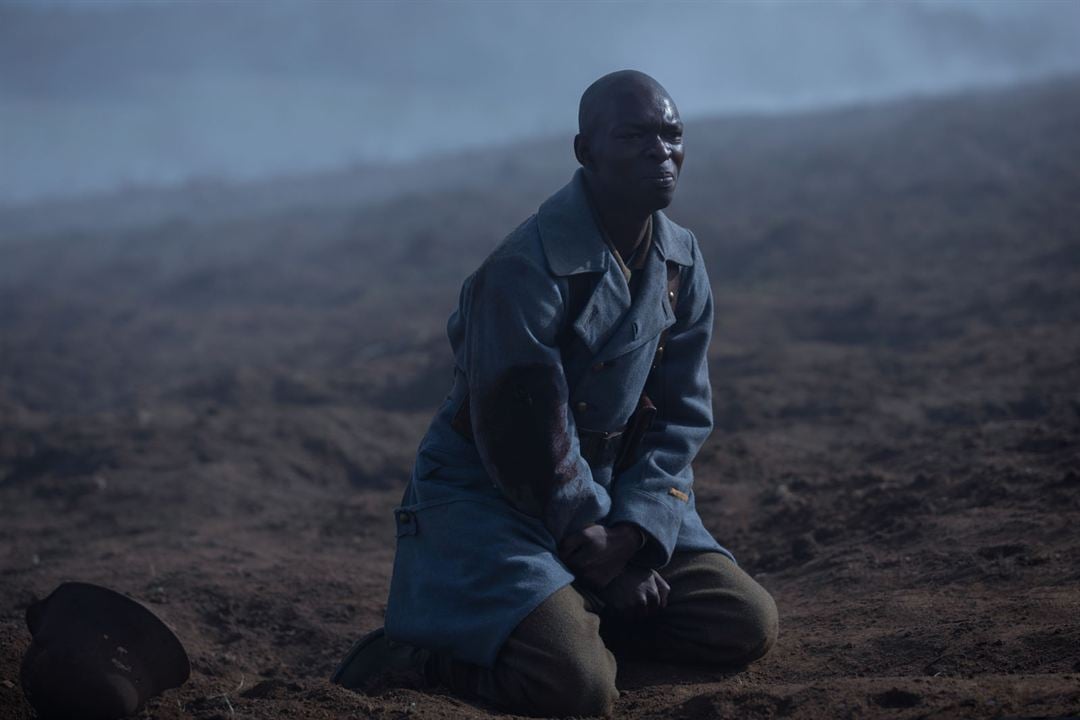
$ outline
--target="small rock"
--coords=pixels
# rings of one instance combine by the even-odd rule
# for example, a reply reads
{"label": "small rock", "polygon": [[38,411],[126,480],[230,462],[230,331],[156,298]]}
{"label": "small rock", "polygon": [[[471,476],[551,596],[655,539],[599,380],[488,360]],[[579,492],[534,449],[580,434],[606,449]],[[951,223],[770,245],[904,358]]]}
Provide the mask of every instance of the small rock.
{"label": "small rock", "polygon": [[887,708],[898,709],[916,707],[921,701],[921,695],[895,688],[894,688],[872,697],[872,700],[881,707]]}

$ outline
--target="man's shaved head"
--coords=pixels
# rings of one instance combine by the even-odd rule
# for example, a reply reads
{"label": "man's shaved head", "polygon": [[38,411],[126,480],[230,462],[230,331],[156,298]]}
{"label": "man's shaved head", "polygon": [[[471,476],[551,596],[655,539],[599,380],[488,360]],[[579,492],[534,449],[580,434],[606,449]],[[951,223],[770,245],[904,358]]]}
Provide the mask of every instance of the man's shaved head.
{"label": "man's shaved head", "polygon": [[613,99],[618,95],[629,92],[651,91],[670,99],[668,92],[654,78],[640,71],[627,69],[610,73],[601,77],[588,86],[582,95],[579,103],[578,120],[578,133],[585,135],[591,135],[613,103]]}
{"label": "man's shaved head", "polygon": [[636,70],[623,70],[605,75],[591,84],[582,95],[579,107],[579,131],[574,140],[575,155],[582,166],[593,198],[603,206],[641,216],[667,206],[672,200],[684,155],[682,122],[674,102],[666,90],[652,77]]}

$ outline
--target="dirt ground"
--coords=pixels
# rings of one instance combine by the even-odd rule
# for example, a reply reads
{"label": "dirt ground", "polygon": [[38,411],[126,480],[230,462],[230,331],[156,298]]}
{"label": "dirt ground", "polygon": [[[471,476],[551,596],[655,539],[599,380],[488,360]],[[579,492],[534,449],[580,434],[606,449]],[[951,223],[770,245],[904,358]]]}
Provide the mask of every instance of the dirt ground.
{"label": "dirt ground", "polygon": [[[716,429],[695,463],[699,510],[707,526],[776,597],[781,613],[781,639],[769,657],[741,674],[623,661],[616,716],[631,718],[1025,718],[1080,716],[1080,132],[1080,80],[1068,79],[1028,87],[776,118],[749,117],[689,123],[686,170],[671,217],[695,230],[708,262],[718,312],[711,359]],[[142,601],[175,629],[192,658],[192,679],[149,704],[143,716],[158,718],[489,718],[497,712],[440,693],[397,688],[369,697],[331,686],[325,679],[356,636],[381,624],[394,550],[392,514],[426,424],[449,386],[449,353],[443,332],[461,280],[489,249],[571,175],[566,140],[459,158],[468,182],[400,189],[395,197],[202,222],[184,197],[185,214],[138,227],[58,229],[43,235],[0,233],[0,719],[32,717],[19,686],[19,661],[29,642],[25,606],[69,578],[104,584]]]}

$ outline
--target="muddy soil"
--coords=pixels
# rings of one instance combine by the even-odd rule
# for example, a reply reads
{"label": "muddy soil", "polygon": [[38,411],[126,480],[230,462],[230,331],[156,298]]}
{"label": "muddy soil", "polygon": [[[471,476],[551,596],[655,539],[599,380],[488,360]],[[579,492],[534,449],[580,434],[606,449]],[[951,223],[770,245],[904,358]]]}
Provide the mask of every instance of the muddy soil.
{"label": "muddy soil", "polygon": [[[711,360],[716,429],[696,461],[698,505],[705,524],[777,598],[782,623],[779,643],[768,658],[737,675],[626,660],[620,666],[618,718],[971,718],[1080,716],[1080,132],[1080,80],[1066,79],[1034,86],[785,117],[699,121],[688,126],[687,166],[671,217],[695,230],[708,263],[718,310]],[[392,515],[425,425],[448,388],[450,358],[443,331],[462,279],[493,245],[571,175],[568,141],[507,148],[481,182],[430,184],[374,201],[281,210],[207,223],[182,215],[148,226],[0,236],[0,719],[32,717],[19,687],[19,661],[29,642],[24,608],[68,578],[101,583],[144,602],[175,629],[190,653],[194,672],[186,685],[150,702],[145,718],[488,718],[498,713],[441,693],[393,687],[369,697],[331,686],[326,678],[356,636],[381,624],[394,550]]]}

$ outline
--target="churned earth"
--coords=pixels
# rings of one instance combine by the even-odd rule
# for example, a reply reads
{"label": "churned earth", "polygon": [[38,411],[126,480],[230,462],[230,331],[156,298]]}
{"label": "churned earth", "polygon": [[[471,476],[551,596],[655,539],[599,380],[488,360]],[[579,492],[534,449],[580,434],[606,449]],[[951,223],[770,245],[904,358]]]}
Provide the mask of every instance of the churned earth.
{"label": "churned earth", "polygon": [[[630,661],[621,663],[618,718],[1026,718],[1080,715],[1080,132],[1080,80],[1066,78],[1030,86],[781,117],[740,117],[688,123],[686,169],[671,217],[696,231],[708,263],[718,310],[711,360],[716,430],[696,460],[698,505],[706,525],[775,596],[781,611],[781,640],[768,658],[738,675]],[[363,167],[335,177],[335,200],[291,205],[285,184],[278,211],[244,204],[252,191],[223,186],[209,199],[184,189],[136,224],[112,222],[123,195],[82,204],[77,227],[64,226],[62,209],[37,208],[37,219],[0,214],[0,719],[32,717],[19,687],[19,661],[30,640],[24,619],[26,606],[69,578],[104,584],[142,601],[175,629],[192,658],[192,679],[147,705],[145,718],[488,718],[499,713],[440,693],[397,687],[367,697],[332,686],[325,679],[356,636],[381,624],[393,556],[393,509],[430,415],[449,387],[450,356],[443,332],[463,277],[500,239],[571,175],[569,138],[438,160],[437,182],[418,165],[375,193]]]}

